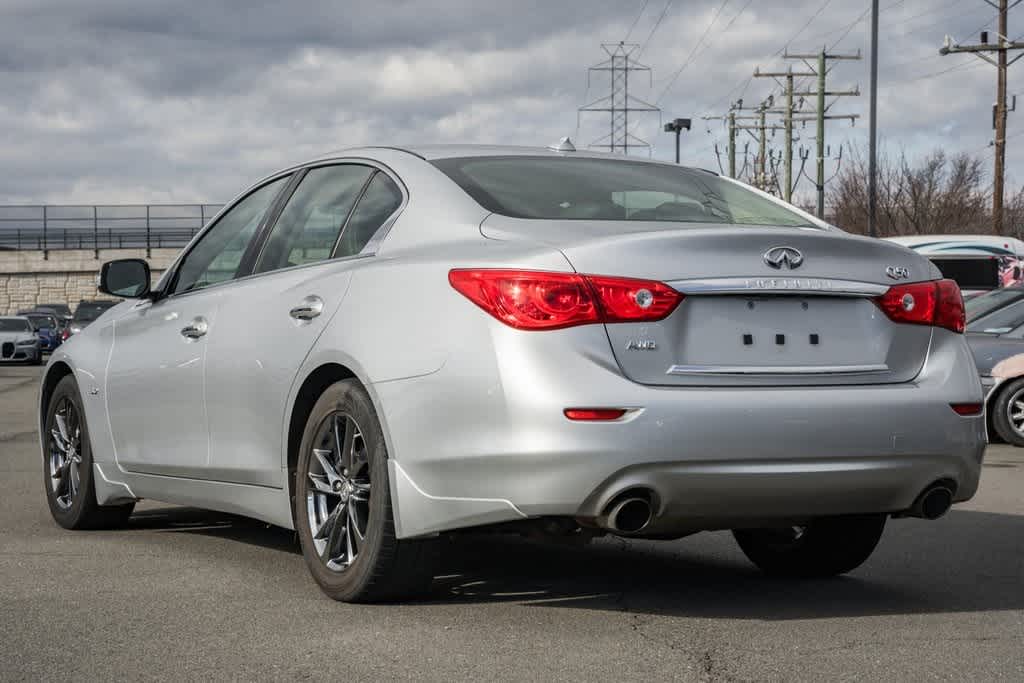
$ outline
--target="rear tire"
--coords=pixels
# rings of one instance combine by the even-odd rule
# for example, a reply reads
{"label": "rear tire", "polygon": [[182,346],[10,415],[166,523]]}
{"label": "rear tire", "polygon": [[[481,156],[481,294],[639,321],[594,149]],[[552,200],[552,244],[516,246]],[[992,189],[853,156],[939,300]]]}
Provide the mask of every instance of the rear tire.
{"label": "rear tire", "polygon": [[818,578],[829,577],[849,572],[863,564],[873,552],[883,532],[887,517],[883,514],[833,517],[814,520],[804,527],[789,527],[774,529],[735,529],[733,534],[744,554],[765,573],[771,576],[794,578]]}
{"label": "rear tire", "polygon": [[[994,430],[1002,440],[1016,447],[1024,447],[1024,435],[1014,427],[1013,414],[1024,414],[1024,377],[1008,383],[1005,387],[1001,388],[992,405],[992,423]],[[1024,415],[1016,420],[1024,426]]]}
{"label": "rear tire", "polygon": [[335,383],[326,389],[312,409],[302,437],[295,475],[294,517],[304,558],[313,577],[325,594],[334,599],[349,602],[370,602],[396,600],[420,595],[428,590],[434,575],[438,548],[436,539],[398,539],[396,535],[387,466],[388,454],[380,425],[367,391],[355,380],[349,379]]}
{"label": "rear tire", "polygon": [[44,436],[44,485],[48,505],[55,521],[64,528],[73,530],[114,528],[122,526],[133,512],[134,502],[118,505],[102,506],[97,503],[93,475],[93,461],[88,429],[77,384],[73,375],[67,375],[58,382],[47,405]]}

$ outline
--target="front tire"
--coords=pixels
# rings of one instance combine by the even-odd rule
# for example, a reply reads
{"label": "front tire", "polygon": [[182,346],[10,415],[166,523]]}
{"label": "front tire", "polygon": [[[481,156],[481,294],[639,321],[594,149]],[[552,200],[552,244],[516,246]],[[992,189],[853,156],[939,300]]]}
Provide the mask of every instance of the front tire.
{"label": "front tire", "polygon": [[67,375],[58,382],[49,400],[44,427],[44,480],[47,502],[54,520],[62,527],[72,530],[114,528],[123,525],[133,511],[134,503],[108,506],[102,506],[97,503],[94,486],[91,447],[88,429],[77,384],[73,375]]}
{"label": "front tire", "polygon": [[805,526],[762,529],[735,529],[733,534],[744,554],[765,573],[771,576],[794,578],[818,578],[829,577],[849,572],[863,564],[873,552],[883,532],[887,516],[883,515],[855,515],[816,519]]}
{"label": "front tire", "polygon": [[350,379],[338,382],[328,387],[313,407],[302,437],[295,475],[294,517],[304,558],[315,581],[330,598],[348,602],[371,602],[407,598],[426,592],[433,578],[437,550],[435,539],[399,540],[396,536],[388,478],[387,451],[381,428],[369,396],[359,382]]}
{"label": "front tire", "polygon": [[1016,447],[1024,447],[1024,377],[1011,382],[1001,389],[992,404],[992,424],[995,431],[1002,440]]}

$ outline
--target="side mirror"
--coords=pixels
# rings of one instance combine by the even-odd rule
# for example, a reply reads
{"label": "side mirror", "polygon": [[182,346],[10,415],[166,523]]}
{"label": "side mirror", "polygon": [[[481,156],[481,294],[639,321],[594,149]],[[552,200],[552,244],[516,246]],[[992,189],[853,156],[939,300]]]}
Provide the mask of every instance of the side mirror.
{"label": "side mirror", "polygon": [[150,293],[150,269],[147,262],[141,259],[120,259],[104,263],[100,272],[98,284],[98,289],[103,293],[122,298],[141,298]]}

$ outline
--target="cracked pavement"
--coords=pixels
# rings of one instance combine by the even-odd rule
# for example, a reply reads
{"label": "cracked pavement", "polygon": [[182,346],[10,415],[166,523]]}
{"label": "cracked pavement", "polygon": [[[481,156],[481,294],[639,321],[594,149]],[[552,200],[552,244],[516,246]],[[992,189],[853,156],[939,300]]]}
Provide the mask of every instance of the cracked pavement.
{"label": "cracked pavement", "polygon": [[727,533],[708,533],[673,542],[629,542],[609,537],[582,548],[485,535],[461,538],[446,545],[443,572],[426,601],[396,605],[343,605],[323,597],[310,578],[290,532],[233,516],[153,502],[141,503],[127,530],[67,533],[51,521],[45,502],[33,416],[38,368],[0,367],[0,680],[51,679],[410,679],[743,681],[748,680],[1024,680],[1024,449],[990,446],[979,496],[938,521],[892,520],[875,554],[862,568],[839,580],[777,581],[763,578],[746,561]]}

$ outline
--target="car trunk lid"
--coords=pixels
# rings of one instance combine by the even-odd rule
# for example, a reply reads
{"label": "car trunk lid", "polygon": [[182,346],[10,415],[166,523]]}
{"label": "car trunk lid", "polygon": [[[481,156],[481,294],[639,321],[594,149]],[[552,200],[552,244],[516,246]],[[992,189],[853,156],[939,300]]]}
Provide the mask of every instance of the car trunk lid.
{"label": "car trunk lid", "polygon": [[613,351],[623,373],[636,382],[655,385],[773,385],[868,384],[910,381],[920,370],[928,353],[931,327],[893,323],[872,300],[896,283],[935,279],[939,275],[926,260],[897,245],[822,229],[623,222],[551,221],[521,220],[491,215],[480,228],[486,236],[496,239],[530,239],[557,246],[579,273],[659,280],[687,295],[683,303],[666,319],[652,323],[618,323],[606,325]]}

